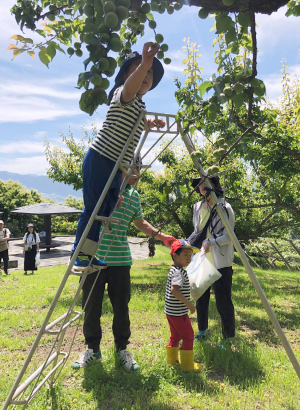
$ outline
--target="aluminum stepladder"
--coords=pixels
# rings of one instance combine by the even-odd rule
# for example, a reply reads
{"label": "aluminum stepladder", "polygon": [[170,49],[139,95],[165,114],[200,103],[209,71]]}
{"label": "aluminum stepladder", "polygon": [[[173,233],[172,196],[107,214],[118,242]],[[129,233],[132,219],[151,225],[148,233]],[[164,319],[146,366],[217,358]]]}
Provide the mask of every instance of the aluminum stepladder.
{"label": "aluminum stepladder", "polygon": [[[88,267],[81,272],[72,270],[73,264],[80,250],[82,250],[90,255],[94,256],[105,232],[109,231],[109,224],[112,222],[118,224],[122,221],[111,218],[97,217],[97,212],[101,205],[113,178],[118,168],[117,163],[85,230],[60,285],[52,302],[49,310],[34,343],[22,368],[1,410],[6,410],[10,405],[21,406],[25,409],[41,388],[49,379],[52,386],[54,382],[54,375],[59,368],[61,371],[70,353],[60,352],[65,333],[68,327],[82,317],[82,313],[74,310],[75,305],[78,298],[85,279],[91,271]],[[298,376],[300,379],[300,366],[273,312],[247,259],[241,246],[228,222],[225,214],[221,207],[217,204],[217,211],[239,255],[262,302]],[[195,149],[191,140],[188,134],[184,135],[180,124],[176,122],[175,115],[148,112],[146,116],[162,117],[166,119],[167,129],[166,131],[152,129],[151,132],[162,133],[162,135],[148,151],[143,156],[142,160],[160,140],[167,134],[176,134],[167,145],[154,159],[149,166],[145,166],[144,172],[148,169],[168,146],[180,135],[190,155]],[[20,384],[41,338],[45,334],[49,334],[56,335],[56,340],[57,344],[56,351],[52,354],[53,347],[44,363],[24,381]],[[81,277],[80,283],[68,312],[50,323],[49,320],[56,304],[63,290],[67,280],[70,275],[76,275]],[[146,131],[139,144],[133,159],[132,164],[126,164],[126,169],[120,164],[130,143],[130,137],[125,146],[118,161],[119,165],[126,176],[124,183],[120,192],[121,196],[127,182],[132,174],[135,167],[135,163],[147,136],[150,131],[145,121]],[[94,219],[101,220],[103,229],[102,233],[97,244],[86,239],[87,234]],[[19,396],[23,394],[32,382],[40,377],[43,372],[51,363],[53,367],[40,383],[35,385],[29,396],[23,399],[18,399]],[[194,164],[200,175],[204,175],[202,166],[200,160],[193,159]],[[214,193],[211,193],[213,204],[217,203],[217,198]],[[63,322],[58,330],[50,330],[61,322]],[[205,186],[211,187],[208,179],[204,179]],[[136,127],[130,136],[133,138]],[[140,122],[145,113],[139,117]],[[58,361],[59,354],[63,357]],[[93,255],[90,246],[92,244]],[[73,314],[74,318],[70,319]]]}
{"label": "aluminum stepladder", "polygon": [[[91,269],[91,261],[88,267],[80,270],[75,270],[73,266],[79,252],[83,252],[93,258],[95,255],[105,233],[110,231],[110,223],[120,223],[120,221],[112,216],[108,217],[97,216],[98,211],[119,168],[121,169],[125,176],[120,192],[121,196],[129,179],[133,173],[136,167],[135,163],[137,159],[150,130],[146,121],[144,122],[146,131],[142,137],[135,152],[132,164],[124,164],[123,159],[131,144],[133,144],[135,132],[145,117],[145,111],[142,111],[126,143],[123,148],[119,158],[115,165],[108,181],[84,231],[56,293],[51,304],[48,312],[19,374],[16,379],[1,410],[5,410],[12,405],[15,409],[18,405],[25,409],[44,384],[49,380],[51,385],[54,383],[54,376],[59,368],[61,371],[70,353],[66,353],[61,350],[62,345],[67,328],[77,321],[82,316],[82,312],[74,310],[76,302],[80,294],[81,289],[88,274],[95,272],[95,268]],[[49,321],[70,275],[75,275],[81,277],[79,285],[68,311],[50,323]],[[56,336],[49,354],[45,362],[34,371],[26,380],[22,380],[43,335],[54,335]],[[102,221],[102,232],[97,243],[86,238],[92,224],[95,220]],[[35,380],[35,384],[29,395],[24,398],[22,397],[27,389]],[[39,380],[42,374],[52,363],[52,368],[43,378],[40,383]],[[58,325],[59,329],[53,330]],[[102,268],[98,268],[98,274]]]}

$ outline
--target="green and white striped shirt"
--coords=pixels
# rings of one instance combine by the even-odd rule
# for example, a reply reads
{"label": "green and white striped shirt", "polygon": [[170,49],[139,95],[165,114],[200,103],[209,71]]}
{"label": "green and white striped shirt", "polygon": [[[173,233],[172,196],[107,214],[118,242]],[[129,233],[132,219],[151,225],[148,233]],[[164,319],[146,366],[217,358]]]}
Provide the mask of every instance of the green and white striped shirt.
{"label": "green and white striped shirt", "polygon": [[[97,252],[97,257],[106,262],[108,266],[125,266],[132,265],[132,259],[130,249],[127,238],[128,227],[133,220],[138,220],[142,218],[142,211],[139,194],[133,187],[128,185],[123,193],[124,199],[121,208],[115,210],[113,217],[121,219],[121,224],[111,223],[113,229],[111,233],[106,233],[103,238]],[[111,243],[109,251],[108,250]]]}

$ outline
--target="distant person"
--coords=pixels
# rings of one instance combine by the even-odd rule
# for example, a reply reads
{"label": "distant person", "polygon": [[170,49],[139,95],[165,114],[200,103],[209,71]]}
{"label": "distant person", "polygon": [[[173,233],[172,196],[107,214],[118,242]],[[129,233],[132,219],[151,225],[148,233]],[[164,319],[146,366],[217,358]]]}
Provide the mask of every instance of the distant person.
{"label": "distant person", "polygon": [[35,230],[34,225],[31,223],[27,225],[26,232],[23,239],[23,253],[25,253],[24,264],[24,275],[27,275],[28,270],[29,272],[30,270],[32,275],[36,269],[37,271],[36,262],[36,255],[38,251],[39,253],[39,246],[40,240],[39,236]]}
{"label": "distant person", "polygon": [[[191,246],[189,242],[183,239],[178,239],[171,244],[171,254],[174,263],[171,267],[167,281],[165,297],[165,307],[164,311],[166,315],[169,325],[171,334],[167,348],[167,363],[171,365],[179,364],[178,352],[180,352],[180,366],[183,371],[197,371],[201,370],[202,366],[194,362],[193,357],[193,348],[194,332],[188,315],[189,311],[192,315],[196,309],[194,305],[190,300],[190,284],[187,272],[184,268],[191,262],[193,253],[199,252],[199,249]],[[182,344],[179,350],[179,343],[182,339]]]}
{"label": "distant person", "polygon": [[[132,259],[127,237],[127,232],[131,221],[142,232],[150,237],[155,232],[155,238],[163,242],[166,246],[170,247],[175,238],[169,235],[159,232],[143,218],[139,194],[132,186],[138,181],[135,177],[131,177],[123,193],[124,199],[121,207],[113,213],[113,217],[122,219],[120,226],[112,222],[112,232],[105,234],[98,250],[97,256],[105,259],[108,266],[105,270],[101,270],[87,304],[84,315],[83,334],[88,348],[71,367],[77,369],[84,367],[101,358],[100,344],[102,337],[102,332],[100,319],[102,314],[102,305],[106,283],[108,293],[113,309],[113,331],[116,353],[124,369],[129,372],[137,371],[140,367],[127,349],[131,332],[128,306],[130,299],[130,271],[132,263]],[[82,308],[84,307],[98,272],[88,275],[83,286]]]}
{"label": "distant person", "polygon": [[[134,138],[123,158],[123,162],[130,162],[144,128],[144,120],[139,125],[137,122],[140,115],[146,108],[142,98],[147,92],[155,88],[163,77],[164,71],[162,64],[155,56],[160,47],[151,48],[154,43],[148,42],[144,44],[142,53],[136,52],[129,54],[120,69],[115,79],[115,84],[109,95],[109,108],[103,125],[84,158],[83,165],[83,189],[84,209],[79,218],[75,239],[72,252],[76,249],[90,218],[120,156],[123,148],[133,130],[135,130]],[[109,217],[119,200],[122,173],[119,168],[107,192],[104,200],[97,215]],[[95,267],[106,266],[106,262],[91,256],[92,250],[90,255],[80,252],[74,263],[76,267],[87,267],[92,259],[91,265]],[[101,221],[94,220],[90,228],[85,243],[92,248],[98,244]],[[150,128],[161,127],[160,122],[150,118],[147,122]]]}
{"label": "distant person", "polygon": [[0,264],[3,259],[4,265],[4,271],[6,275],[9,275],[8,268],[8,262],[9,258],[8,253],[8,241],[10,237],[10,232],[8,228],[4,228],[4,224],[3,220],[0,220]]}

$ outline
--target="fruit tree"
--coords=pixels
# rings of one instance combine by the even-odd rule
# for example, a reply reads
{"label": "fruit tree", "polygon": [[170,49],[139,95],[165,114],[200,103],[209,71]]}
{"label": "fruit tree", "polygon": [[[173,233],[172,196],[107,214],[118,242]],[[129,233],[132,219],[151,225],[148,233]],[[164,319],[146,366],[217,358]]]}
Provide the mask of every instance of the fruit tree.
{"label": "fruit tree", "polygon": [[[213,121],[221,105],[228,98],[235,101],[235,106],[239,107],[246,101],[249,105],[249,120],[252,106],[253,95],[262,96],[265,91],[263,83],[256,78],[256,54],[255,13],[263,13],[270,14],[287,3],[287,0],[190,0],[189,5],[183,0],[154,0],[148,1],[132,0],[17,0],[17,4],[10,9],[21,29],[27,28],[40,35],[41,41],[35,42],[30,38],[17,34],[12,37],[17,42],[7,47],[13,51],[13,58],[26,51],[32,58],[37,53],[42,63],[48,66],[58,51],[65,53],[75,58],[82,57],[84,47],[89,53],[89,57],[83,61],[84,70],[79,74],[77,86],[83,90],[80,101],[80,108],[91,115],[99,105],[107,103],[107,90],[110,85],[110,78],[114,75],[117,65],[121,65],[126,55],[131,52],[132,45],[137,41],[137,36],[143,36],[146,24],[154,31],[156,42],[161,45],[158,55],[168,65],[172,60],[167,56],[168,46],[163,37],[163,28],[156,27],[155,13],[179,13],[182,7],[192,6],[199,7],[199,19],[205,18],[210,14],[215,16],[215,27],[218,38],[225,42],[218,56],[219,69],[223,76],[214,78],[211,85],[222,89],[217,96],[218,100],[212,100],[208,108],[209,116]],[[235,73],[228,73],[228,57],[236,60],[244,47],[252,56],[252,63],[248,62],[243,71],[236,68]],[[289,2],[287,14],[300,15],[299,0]],[[207,83],[201,86],[204,91],[210,87]],[[119,57],[115,58],[113,52],[119,52]]]}

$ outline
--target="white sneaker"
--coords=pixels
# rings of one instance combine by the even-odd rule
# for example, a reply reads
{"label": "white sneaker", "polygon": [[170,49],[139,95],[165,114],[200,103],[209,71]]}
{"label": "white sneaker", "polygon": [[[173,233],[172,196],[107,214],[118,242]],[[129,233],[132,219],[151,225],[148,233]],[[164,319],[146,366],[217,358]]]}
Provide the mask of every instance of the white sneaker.
{"label": "white sneaker", "polygon": [[91,363],[100,359],[101,359],[101,351],[97,352],[99,353],[95,353],[94,354],[93,349],[89,349],[85,351],[76,362],[72,363],[71,368],[74,369],[84,368],[91,364]]}
{"label": "white sneaker", "polygon": [[139,366],[137,362],[133,359],[130,353],[125,349],[124,350],[120,350],[119,353],[118,352],[121,362],[121,363],[125,370],[129,372],[134,372],[138,370],[139,370]]}

